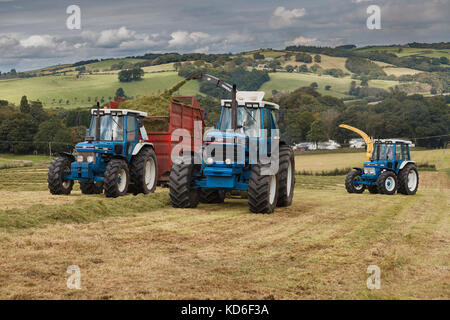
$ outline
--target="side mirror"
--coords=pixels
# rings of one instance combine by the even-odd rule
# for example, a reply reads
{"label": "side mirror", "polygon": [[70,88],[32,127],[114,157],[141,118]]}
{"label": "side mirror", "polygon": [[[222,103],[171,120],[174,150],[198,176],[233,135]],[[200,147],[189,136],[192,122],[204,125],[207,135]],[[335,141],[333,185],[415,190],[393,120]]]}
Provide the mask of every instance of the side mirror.
{"label": "side mirror", "polygon": [[144,126],[144,123],[142,118],[138,118],[137,121],[138,127],[140,128]]}

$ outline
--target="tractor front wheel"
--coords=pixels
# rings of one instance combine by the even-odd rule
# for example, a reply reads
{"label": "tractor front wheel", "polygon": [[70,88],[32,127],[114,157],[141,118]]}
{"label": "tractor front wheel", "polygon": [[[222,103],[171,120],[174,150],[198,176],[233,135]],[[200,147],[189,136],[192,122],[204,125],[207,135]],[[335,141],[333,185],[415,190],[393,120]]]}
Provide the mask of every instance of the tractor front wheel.
{"label": "tractor front wheel", "polygon": [[419,178],[417,168],[415,164],[410,163],[405,166],[400,172],[398,176],[398,182],[399,186],[398,191],[403,194],[408,195],[414,195],[417,191],[419,182]]}
{"label": "tractor front wheel", "polygon": [[147,194],[155,191],[156,186],[157,182],[158,173],[157,160],[155,152],[152,148],[145,148],[139,152],[136,156],[134,156],[131,162],[130,169],[131,179],[134,183],[133,190],[135,194],[140,193]]}
{"label": "tractor front wheel", "polygon": [[80,182],[80,188],[82,193],[85,194],[101,194],[103,191],[103,182],[96,182],[90,183],[84,182]]}
{"label": "tractor front wheel", "polygon": [[365,185],[361,184],[356,184],[354,183],[361,179],[361,173],[360,171],[352,170],[347,175],[345,181],[345,186],[348,193],[363,193],[365,189]]}
{"label": "tractor front wheel", "polygon": [[51,163],[49,167],[48,176],[48,187],[52,195],[69,195],[71,192],[74,184],[73,180],[65,180],[64,176],[70,174],[71,164],[70,160],[66,157],[56,157]]}
{"label": "tractor front wheel", "polygon": [[128,167],[127,163],[123,160],[119,159],[111,159],[107,165],[104,176],[104,185],[105,195],[108,197],[113,197],[113,198],[126,195],[128,188],[130,180],[130,176]]}
{"label": "tractor front wheel", "polygon": [[368,186],[367,188],[371,194],[376,194],[378,193],[378,189],[376,185],[372,185],[374,186]]}
{"label": "tractor front wheel", "polygon": [[194,164],[173,164],[170,172],[169,181],[169,194],[171,203],[174,208],[193,208],[197,207],[199,200],[199,194],[198,190],[192,188],[192,176],[194,172]]}
{"label": "tractor front wheel", "polygon": [[390,171],[383,171],[379,176],[377,180],[377,188],[379,193],[382,194],[392,195],[396,193],[397,187],[397,178],[394,172]]}
{"label": "tractor front wheel", "polygon": [[199,192],[199,201],[202,203],[212,204],[213,203],[223,203],[225,198],[225,193],[223,190],[211,189],[201,189]]}
{"label": "tractor front wheel", "polygon": [[286,207],[291,205],[293,199],[295,179],[295,164],[294,153],[292,149],[288,146],[280,146],[279,161],[279,170],[278,174],[279,178],[278,197],[277,206],[282,207]]}
{"label": "tractor front wheel", "polygon": [[262,173],[263,167],[260,165],[254,165],[252,168],[248,188],[248,202],[250,211],[254,213],[273,213],[277,204],[278,196],[278,174],[264,174]]}

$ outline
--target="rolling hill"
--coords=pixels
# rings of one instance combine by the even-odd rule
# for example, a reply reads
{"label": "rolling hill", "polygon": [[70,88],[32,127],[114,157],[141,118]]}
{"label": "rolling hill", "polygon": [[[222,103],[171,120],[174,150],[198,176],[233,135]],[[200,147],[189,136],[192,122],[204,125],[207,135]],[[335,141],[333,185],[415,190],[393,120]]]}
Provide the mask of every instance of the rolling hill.
{"label": "rolling hill", "polygon": [[[0,100],[6,100],[17,105],[24,94],[31,100],[39,100],[47,107],[58,107],[73,108],[92,105],[96,101],[108,101],[113,97],[117,88],[122,87],[127,95],[131,97],[156,93],[176,83],[181,79],[176,72],[173,62],[151,65],[148,60],[138,57],[131,58],[109,59],[82,64],[83,70],[79,72],[80,64],[51,66],[37,70],[26,71],[26,75],[35,75],[29,78],[4,79],[0,78]],[[333,56],[320,53],[320,61],[307,63],[294,61],[296,52],[283,50],[262,49],[230,56],[233,61],[238,58],[252,60],[255,54],[260,54],[264,56],[264,60],[254,60],[255,66],[260,69],[270,70],[269,66],[271,61],[278,61],[277,72],[269,72],[270,80],[262,85],[260,89],[266,92],[266,96],[271,96],[273,91],[284,92],[290,92],[302,86],[308,86],[314,82],[318,84],[317,90],[322,94],[330,95],[339,98],[353,99],[348,92],[352,80],[358,85],[362,83],[358,76],[347,69],[346,64],[347,57]],[[373,61],[391,78],[387,79],[373,79],[368,81],[369,87],[378,88],[388,90],[399,85],[409,93],[429,93],[431,85],[411,80],[399,82],[397,77],[406,76],[413,76],[424,72],[413,68],[400,67],[381,61]],[[372,52],[377,51],[394,54],[399,57],[412,56],[435,58],[450,57],[449,49],[412,48],[393,46],[371,47],[351,49],[356,52]],[[128,83],[119,82],[117,75],[121,68],[131,66],[137,64],[141,64],[145,73],[142,80]],[[192,95],[199,94],[199,83],[191,82],[180,90],[179,94],[186,95]],[[305,64],[310,72],[301,72],[297,69],[293,72],[286,72],[286,66],[292,66],[297,68]],[[343,75],[339,77],[324,74],[324,70],[341,70]],[[312,65],[317,65],[319,71],[311,72]],[[317,53],[308,52],[312,57]],[[248,66],[249,71],[254,67]]]}

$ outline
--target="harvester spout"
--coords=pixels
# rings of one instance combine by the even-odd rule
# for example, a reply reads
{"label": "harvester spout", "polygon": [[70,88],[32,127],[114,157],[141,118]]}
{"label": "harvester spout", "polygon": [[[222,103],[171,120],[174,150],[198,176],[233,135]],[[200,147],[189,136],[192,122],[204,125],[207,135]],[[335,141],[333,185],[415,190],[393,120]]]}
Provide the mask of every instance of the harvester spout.
{"label": "harvester spout", "polygon": [[338,127],[345,128],[358,134],[363,138],[365,142],[367,147],[366,152],[366,161],[370,161],[373,151],[373,143],[374,145],[373,139],[366,134],[366,133],[361,130],[351,126],[344,124],[342,124]]}

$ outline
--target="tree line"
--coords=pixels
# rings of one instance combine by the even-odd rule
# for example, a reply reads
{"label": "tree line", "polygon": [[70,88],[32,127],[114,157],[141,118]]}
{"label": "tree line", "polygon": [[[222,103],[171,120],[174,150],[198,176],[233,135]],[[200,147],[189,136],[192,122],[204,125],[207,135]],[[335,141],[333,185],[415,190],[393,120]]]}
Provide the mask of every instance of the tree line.
{"label": "tree line", "polygon": [[450,97],[446,96],[425,97],[421,95],[407,95],[402,92],[392,92],[381,102],[374,105],[361,102],[345,104],[340,100],[329,96],[323,96],[311,87],[300,88],[289,94],[274,99],[280,105],[279,120],[283,137],[291,143],[305,141],[321,142],[330,139],[334,140],[346,146],[350,139],[358,136],[347,130],[340,129],[337,125],[344,123],[357,127],[373,137],[412,139],[417,146],[433,148],[443,147],[450,137],[441,136],[450,134]]}

